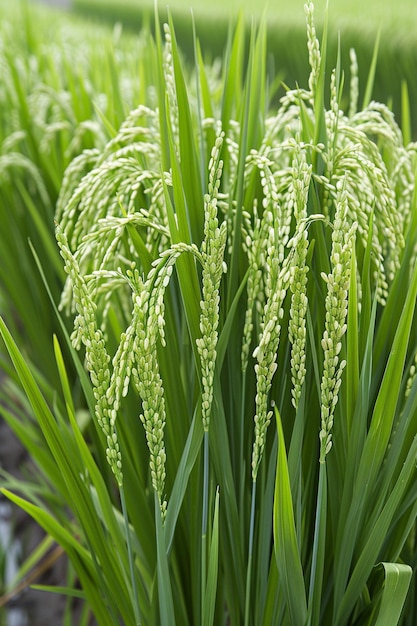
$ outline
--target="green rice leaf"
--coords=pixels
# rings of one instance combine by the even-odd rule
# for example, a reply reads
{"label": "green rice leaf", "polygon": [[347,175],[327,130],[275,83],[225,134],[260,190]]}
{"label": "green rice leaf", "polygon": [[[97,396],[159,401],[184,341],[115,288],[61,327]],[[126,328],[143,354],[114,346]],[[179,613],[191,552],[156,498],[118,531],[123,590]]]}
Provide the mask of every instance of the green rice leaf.
{"label": "green rice leaf", "polygon": [[44,218],[42,218],[41,213],[28,192],[25,186],[20,179],[16,177],[15,180],[16,187],[18,188],[27,209],[35,225],[42,243],[42,250],[47,253],[48,262],[52,265],[54,270],[62,282],[65,276],[58,250],[51,235],[51,231],[50,224],[46,223]]}
{"label": "green rice leaf", "polygon": [[301,127],[302,131],[301,136],[304,142],[308,143],[314,140],[315,127],[314,122],[311,118],[308,110],[300,94],[298,98],[298,102],[300,114]]}
{"label": "green rice leaf", "polygon": [[367,344],[369,344],[369,326],[371,318],[372,302],[376,298],[372,296],[371,279],[372,242],[374,217],[373,212],[370,214],[368,236],[362,268],[361,280],[362,292],[362,298],[361,313],[359,323],[359,333],[360,359],[363,360],[366,350]]}
{"label": "green rice leaf", "polygon": [[63,586],[54,586],[48,585],[34,584],[30,586],[33,590],[41,591],[63,595],[69,597],[82,599],[85,600],[85,594],[83,591]]}
{"label": "green rice leaf", "polygon": [[358,319],[357,283],[356,274],[356,258],[354,248],[352,248],[352,257],[349,293],[347,327],[348,329],[347,338],[346,393],[346,431],[350,434],[352,421],[358,393],[359,379],[360,375],[359,368],[359,342]]}
{"label": "green rice leaf", "polygon": [[188,219],[193,241],[197,243],[201,241],[203,232],[203,196],[197,152],[194,137],[194,131],[186,85],[176,41],[174,27],[170,15],[169,19],[172,41],[172,49],[178,110],[180,163],[183,176],[183,189],[186,202]]}
{"label": "green rice leaf", "polygon": [[[191,243],[191,239],[181,170],[175,150],[170,124],[168,119],[167,124],[171,159],[173,194],[174,204],[171,200],[167,186],[164,181],[164,193],[172,243]],[[196,341],[200,334],[199,324],[200,310],[200,293],[195,260],[189,255],[181,255],[176,262],[176,268],[181,288],[183,302],[192,344],[197,364],[200,361],[196,345]]]}
{"label": "green rice leaf", "polygon": [[408,591],[412,575],[412,570],[408,565],[393,563],[381,563],[379,567],[383,568],[385,577],[380,608],[375,626],[396,626],[399,622],[404,604]]}
{"label": "green rice leaf", "polygon": [[2,488],[0,491],[13,502],[32,517],[35,521],[63,547],[70,557],[79,577],[87,598],[101,626],[116,626],[118,622],[113,618],[112,613],[103,602],[99,590],[99,586],[95,574],[95,569],[91,559],[91,554],[82,546],[78,540],[65,530],[63,526],[56,521],[48,512],[28,502],[22,498]]}
{"label": "green rice leaf", "polygon": [[249,273],[249,271],[247,271],[242,281],[228,310],[226,319],[221,330],[217,346],[217,362],[219,371],[221,370],[226,352],[227,348],[229,344],[232,332],[233,331],[239,302],[246,284]]}
{"label": "green rice leaf", "polygon": [[41,426],[46,440],[53,451],[56,458],[61,456],[61,443],[56,423],[54,418],[44,398],[41,393],[29,368],[26,362],[15,343],[2,318],[0,316],[0,333],[4,341],[17,373],[34,412]]}
{"label": "green rice leaf", "polygon": [[42,433],[37,426],[33,424],[33,421],[28,419],[24,413],[27,406],[17,417],[16,410],[10,411],[4,407],[0,407],[0,415],[7,423],[31,455],[34,461],[49,479],[53,479],[57,489],[65,491],[65,483],[57,467],[55,460],[51,456],[47,445]]}
{"label": "green rice leaf", "polygon": [[50,515],[46,510],[42,509],[5,489],[0,489],[1,493],[28,513],[34,519],[66,550],[75,549],[82,554],[86,561],[91,563],[91,559],[87,551],[83,548],[78,540],[73,536]]}
{"label": "green rice leaf", "polygon": [[415,472],[415,461],[417,450],[417,435],[410,448],[399,477],[381,513],[369,533],[365,544],[362,548],[359,557],[349,580],[346,591],[340,603],[336,608],[335,624],[343,625],[348,623],[349,616],[364,590],[366,584],[389,531],[394,516],[411,478]]}
{"label": "green rice leaf", "polygon": [[[155,78],[158,91],[158,104],[159,122],[161,130],[161,136],[167,137],[167,121],[166,98],[166,87],[163,68],[163,47],[161,39],[161,30],[157,2],[154,6],[155,24],[155,52],[157,61],[156,64],[156,74]],[[170,167],[170,147],[167,141],[163,141],[161,144],[161,161],[163,171],[168,171]]]}
{"label": "green rice leaf", "polygon": [[219,490],[217,489],[216,493],[214,515],[209,554],[206,590],[204,599],[203,614],[203,626],[212,626],[214,622],[218,576],[219,554]]}
{"label": "green rice leaf", "polygon": [[63,496],[78,517],[90,543],[90,547],[100,560],[101,564],[107,575],[111,577],[114,588],[117,593],[115,597],[120,613],[126,617],[130,615],[130,605],[119,561],[114,560],[108,550],[107,539],[98,518],[94,513],[87,487],[83,478],[85,470],[82,466],[80,455],[74,445],[74,441],[68,437],[69,431],[58,424],[41,393],[29,368],[18,349],[2,319],[0,317],[0,331],[27,396],[44,435],[51,454],[57,463],[58,471],[63,475]]}
{"label": "green rice leaf", "polygon": [[175,613],[172,592],[167,553],[166,548],[166,543],[164,529],[162,522],[159,500],[155,491],[155,518],[156,528],[157,550],[157,564],[158,592],[161,626],[175,626]]}
{"label": "green rice leaf", "polygon": [[[205,119],[206,118],[214,118],[214,113],[211,98],[210,88],[207,75],[206,67],[205,67],[201,50],[201,47],[197,39],[196,44],[196,66],[198,70],[199,85],[201,97],[201,104]],[[216,137],[214,129],[207,129],[207,145],[212,146],[214,145]]]}
{"label": "green rice leaf", "polygon": [[309,626],[319,626],[320,622],[320,610],[322,603],[323,576],[325,560],[326,530],[327,506],[327,486],[326,463],[320,464],[320,470],[316,509],[316,517],[313,548],[308,610],[309,614]]}
{"label": "green rice leaf", "polygon": [[[413,320],[415,304],[417,293],[417,265],[413,273],[406,301],[389,355],[387,364],[375,404],[371,422],[360,460],[352,498],[349,501],[349,509],[345,520],[341,517],[344,530],[338,543],[341,551],[337,563],[335,590],[336,598],[336,606],[341,606],[340,595],[347,583],[353,554],[364,513],[368,505],[389,440],[399,396],[411,327]],[[351,610],[353,606],[349,606],[346,611]]]}
{"label": "green rice leaf", "polygon": [[378,54],[380,38],[380,30],[378,33],[375,43],[371,62],[369,70],[365,92],[362,105],[362,109],[365,109],[369,104],[371,102],[372,94],[374,87],[375,74],[376,70]]}
{"label": "green rice leaf", "polygon": [[229,275],[228,301],[231,302],[238,287],[238,269],[240,261],[242,212],[244,204],[244,193],[245,163],[247,155],[252,148],[257,148],[264,132],[265,84],[264,70],[266,63],[266,31],[265,22],[261,21],[257,37],[252,24],[249,54],[242,107],[240,118],[241,133],[239,149],[236,189],[236,211],[233,217],[233,236]]}
{"label": "green rice leaf", "polygon": [[275,556],[273,553],[270,563],[268,575],[268,584],[266,592],[266,599],[264,612],[262,620],[262,626],[269,626],[272,624],[279,624],[284,623],[283,616],[284,611],[283,608],[284,603],[283,590],[279,583],[279,575]]}
{"label": "green rice leaf", "polygon": [[225,563],[233,563],[233,569],[230,573],[230,588],[229,592],[233,594],[233,598],[228,596],[228,601],[236,604],[236,615],[231,613],[233,622],[238,619],[238,610],[243,613],[244,601],[244,586],[238,582],[244,580],[243,545],[240,530],[240,524],[237,497],[232,469],[231,446],[228,432],[225,412],[220,391],[220,381],[215,375],[214,384],[214,398],[213,413],[214,419],[211,420],[209,433],[210,439],[210,458],[213,466],[215,479],[222,493],[222,501],[227,503],[220,516],[220,524],[222,536],[222,554]]}
{"label": "green rice leaf", "polygon": [[274,437],[274,442],[268,460],[268,471],[264,491],[259,494],[262,500],[259,512],[257,538],[258,542],[257,549],[257,566],[256,572],[257,584],[255,590],[255,623],[258,624],[262,623],[262,618],[267,610],[267,599],[268,587],[271,577],[272,566],[276,571],[276,562],[274,553],[271,558],[270,538],[273,533],[273,510],[275,483],[277,450],[278,444],[277,437]]}
{"label": "green rice leaf", "polygon": [[103,112],[95,102],[93,102],[93,105],[96,113],[101,121],[107,132],[107,133],[111,139],[112,138],[116,137],[117,133],[117,131]]}
{"label": "green rice leaf", "polygon": [[89,408],[90,414],[94,414],[94,398],[90,381],[77,353],[73,347],[66,325],[61,315],[55,302],[40,261],[35,249],[33,247],[29,241],[29,244],[37,267],[42,279],[52,307],[57,317],[62,332],[76,368],[79,379]]}
{"label": "green rice leaf", "polygon": [[225,61],[223,69],[223,78],[222,82],[223,86],[222,103],[222,128],[227,136],[230,123],[240,108],[243,91],[242,86],[242,79],[244,68],[245,38],[245,21],[242,13],[240,11],[234,29],[233,41],[228,45],[225,55]]}
{"label": "green rice leaf", "polygon": [[275,555],[281,584],[284,590],[284,595],[290,616],[292,626],[304,626],[307,618],[307,604],[303,573],[299,548],[297,542],[294,514],[284,439],[280,415],[275,406],[278,435],[278,451],[274,503],[274,539]]}
{"label": "green rice leaf", "polygon": [[[193,12],[192,14],[193,42],[193,49],[194,65],[196,77],[197,114],[197,130],[198,140],[199,168],[201,184],[201,190],[205,189],[205,185],[207,172],[206,153],[206,147],[203,126],[203,116],[204,106],[208,106],[211,111],[210,95],[205,70],[204,63],[202,62],[201,51],[196,32],[196,27]],[[215,133],[214,129],[210,129],[208,146],[213,146],[215,141]],[[205,117],[213,117],[212,110],[210,115]],[[203,106],[204,98],[206,102]]]}
{"label": "green rice leaf", "polygon": [[181,460],[179,464],[170,498],[169,505],[167,511],[164,529],[167,555],[170,552],[175,531],[177,521],[188,483],[189,478],[199,453],[203,439],[203,430],[201,418],[201,402],[199,402],[196,409]]}
{"label": "green rice leaf", "polygon": [[368,484],[374,479],[382,461],[391,432],[396,407],[398,403],[400,389],[411,328],[413,322],[417,291],[417,266],[413,271],[406,300],[394,339],[383,378],[375,405],[363,456],[364,467],[367,466],[364,476]]}
{"label": "green rice leaf", "polygon": [[53,340],[55,357],[60,378],[63,393],[65,402],[69,409],[72,414],[75,415],[75,409],[69,381],[63,357],[59,342],[56,336],[54,334]]}
{"label": "green rice leaf", "polygon": [[24,561],[20,566],[13,579],[9,583],[8,589],[11,589],[18,584],[19,580],[24,579],[28,574],[47,554],[51,549],[54,544],[54,540],[50,535],[46,535]]}

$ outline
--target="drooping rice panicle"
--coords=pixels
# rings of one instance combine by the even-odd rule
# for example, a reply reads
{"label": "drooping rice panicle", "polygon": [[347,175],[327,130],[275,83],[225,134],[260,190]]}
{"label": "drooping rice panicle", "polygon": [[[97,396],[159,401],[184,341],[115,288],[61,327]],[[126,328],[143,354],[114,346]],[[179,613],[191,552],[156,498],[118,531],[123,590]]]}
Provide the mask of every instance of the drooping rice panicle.
{"label": "drooping rice panicle", "polygon": [[[326,123],[327,141],[327,150],[325,154],[326,170],[326,175],[330,183],[332,183],[332,181],[335,163],[334,164],[337,147],[339,116],[340,116],[336,80],[336,73],[334,69],[331,74],[330,89],[330,108],[326,113],[325,119]],[[323,211],[327,217],[329,214],[329,203],[331,203],[330,192],[329,187],[324,188],[323,201]]]}
{"label": "drooping rice panicle", "polygon": [[273,215],[272,210],[265,211],[268,219],[269,231],[268,238],[265,243],[267,247],[265,289],[267,296],[262,319],[262,328],[258,345],[253,354],[257,362],[255,366],[256,381],[255,414],[254,420],[255,426],[254,440],[252,454],[252,481],[256,482],[259,467],[264,451],[267,430],[272,417],[272,410],[268,410],[268,395],[272,385],[272,380],[277,368],[277,356],[283,313],[282,305],[289,285],[290,273],[287,267],[283,268],[280,252],[282,241],[279,231],[279,226]]}
{"label": "drooping rice panicle", "polygon": [[[135,211],[139,191],[145,194],[160,178],[160,151],[158,147],[160,143],[158,120],[156,114],[147,107],[141,105],[131,112],[120,128],[115,137],[108,142],[103,151],[89,150],[76,158],[65,174],[57,205],[56,219],[60,221],[74,249],[78,246],[84,235],[94,228],[97,218],[112,213],[118,215],[120,202],[124,201],[128,213]],[[146,208],[150,210],[157,205],[157,197],[151,195]],[[65,216],[61,215],[65,205]],[[163,215],[163,211],[158,211],[159,216]]]}
{"label": "drooping rice panicle", "polygon": [[110,381],[109,355],[106,348],[103,333],[97,324],[96,311],[96,306],[92,299],[86,283],[81,273],[77,262],[69,249],[67,239],[61,228],[57,225],[56,236],[65,265],[65,269],[71,281],[73,297],[77,313],[72,338],[74,346],[79,348],[81,343],[85,346],[86,354],[86,364],[93,386],[93,391],[96,403],[95,412],[98,423],[106,437],[107,446],[106,457],[119,485],[123,484],[122,462],[116,427],[116,414],[108,404],[106,395]]}
{"label": "drooping rice panicle", "polygon": [[[249,261],[249,270],[247,288],[247,302],[243,335],[241,358],[242,371],[246,371],[253,331],[253,311],[255,303],[259,304],[263,297],[262,288],[264,283],[262,274],[266,263],[265,245],[270,227],[271,211],[277,216],[278,208],[278,194],[275,180],[270,168],[272,162],[266,157],[256,151],[252,150],[247,160],[248,165],[259,169],[260,181],[263,194],[262,199],[262,219],[256,220],[257,223],[252,238],[248,233],[244,233],[245,239],[245,244]],[[285,227],[281,228],[282,238],[280,244],[280,260],[283,261],[283,249],[285,245],[289,225],[286,221]]]}
{"label": "drooping rice panicle", "polygon": [[320,73],[321,59],[320,45],[316,34],[316,30],[314,22],[314,3],[310,0],[304,6],[307,22],[307,41],[309,56],[309,63],[311,69],[308,82],[312,100],[314,101],[318,81]]}
{"label": "drooping rice panicle", "polygon": [[[374,122],[370,125],[361,114],[357,114],[350,120],[340,114],[339,119],[336,148],[334,154],[333,178],[335,182],[345,179],[346,190],[349,196],[349,205],[350,219],[358,223],[358,235],[366,248],[371,214],[378,215],[372,234],[374,277],[380,302],[385,302],[389,283],[395,273],[404,244],[403,231],[404,216],[400,216],[394,191],[387,168],[377,147],[372,138],[373,133],[389,139],[390,145],[394,145],[398,140],[390,129],[388,124],[379,113],[373,114]],[[335,197],[334,190],[330,194]]]}
{"label": "drooping rice panicle", "polygon": [[95,166],[101,153],[97,148],[85,150],[71,161],[64,174],[56,207],[55,214],[55,219],[61,224],[61,228],[67,232],[68,228],[67,224],[72,224],[76,219],[76,203],[70,203],[71,197],[85,174]]}
{"label": "drooping rice panicle", "polygon": [[349,51],[350,59],[350,83],[349,104],[349,108],[348,117],[351,118],[355,115],[358,109],[359,89],[358,67],[357,58],[355,50],[352,47]]}
{"label": "drooping rice panicle", "polygon": [[[278,347],[280,330],[279,317],[282,313],[282,289],[278,292],[277,284],[279,272],[274,242],[275,238],[274,233],[268,241],[268,255],[267,262],[269,266],[269,284],[274,286],[275,297],[271,297],[265,306],[263,321],[263,330],[259,344],[253,354],[257,361],[255,369],[257,383],[255,422],[255,437],[252,455],[252,481],[256,481],[258,470],[265,444],[266,432],[272,417],[272,411],[268,409],[268,396],[272,383],[272,379],[277,367],[276,362],[276,351]],[[270,226],[273,232],[274,227]]]}
{"label": "drooping rice panicle", "polygon": [[[124,394],[128,381],[126,377],[129,372],[128,366],[142,403],[142,411],[140,418],[144,426],[150,457],[150,468],[152,485],[158,496],[163,520],[165,518],[167,503],[164,492],[166,472],[165,467],[166,457],[164,435],[166,420],[165,395],[159,364],[157,345],[158,336],[163,346],[165,345],[164,293],[170,281],[176,260],[184,252],[193,254],[198,260],[202,261],[201,255],[195,245],[178,244],[174,245],[153,262],[152,267],[145,281],[141,278],[137,269],[133,268],[128,274],[133,291],[133,302],[132,325],[134,332],[133,340],[131,330],[126,331],[125,338],[133,354],[132,361],[124,366],[125,377],[120,376],[118,382],[122,387]],[[119,356],[123,358],[122,351]]]}
{"label": "drooping rice panicle", "polygon": [[294,155],[292,180],[290,188],[290,201],[293,206],[294,215],[300,232],[295,248],[294,260],[291,266],[292,276],[290,286],[292,292],[288,333],[291,345],[292,404],[297,409],[306,372],[305,363],[306,357],[305,353],[306,335],[306,320],[308,300],[307,295],[307,279],[308,267],[306,261],[308,246],[307,230],[301,227],[302,221],[307,219],[307,205],[312,169],[306,162],[304,151],[298,150]]}
{"label": "drooping rice panicle", "polygon": [[253,213],[254,227],[248,229],[244,236],[244,245],[248,260],[249,265],[247,285],[247,299],[241,354],[241,368],[244,373],[247,368],[254,327],[254,322],[253,318],[255,305],[260,304],[263,293],[263,268],[265,264],[264,243],[266,239],[267,225],[267,220],[258,218],[256,206],[254,206]]}
{"label": "drooping rice panicle", "polygon": [[[163,383],[160,375],[156,341],[161,323],[155,313],[155,297],[152,293],[153,271],[150,278],[145,282],[140,278],[138,271],[134,270],[131,275],[134,282],[135,290],[133,294],[134,302],[133,315],[135,336],[132,347],[133,356],[132,375],[142,403],[142,410],[140,417],[144,427],[150,456],[150,469],[153,488],[158,495],[162,517],[166,513],[165,484],[165,468],[166,456],[164,438],[164,431],[166,419],[165,401]],[[168,283],[172,270],[172,266],[166,272],[161,284]]]}
{"label": "drooping rice panicle", "polygon": [[178,107],[176,91],[175,78],[172,50],[172,38],[170,26],[166,23],[164,23],[164,29],[165,43],[163,59],[163,63],[165,82],[169,105],[169,111],[172,133],[174,140],[174,145],[178,147],[179,139],[179,126]]}
{"label": "drooping rice panicle", "polygon": [[346,360],[340,360],[340,355],[342,348],[342,340],[347,328],[346,322],[348,302],[348,294],[351,266],[351,250],[354,243],[356,223],[349,225],[348,217],[348,196],[342,180],[338,185],[338,196],[336,200],[336,212],[332,231],[331,273],[327,275],[322,272],[322,277],[327,285],[325,327],[321,344],[324,352],[324,361],[321,385],[321,419],[320,442],[320,462],[324,464],[326,456],[332,447],[332,433],[334,413],[338,400],[338,396],[342,380],[342,374],[346,364]]}
{"label": "drooping rice panicle", "polygon": [[203,262],[202,281],[202,294],[200,324],[201,337],[197,341],[197,346],[201,362],[202,386],[202,418],[204,430],[208,431],[209,427],[213,394],[214,374],[216,359],[216,348],[218,336],[219,312],[220,295],[219,291],[221,278],[224,271],[224,252],[226,244],[227,228],[225,221],[219,226],[217,211],[218,192],[221,181],[223,163],[220,158],[220,153],[223,142],[223,133],[217,139],[211,153],[209,168],[208,192],[204,199],[205,223],[201,254]]}

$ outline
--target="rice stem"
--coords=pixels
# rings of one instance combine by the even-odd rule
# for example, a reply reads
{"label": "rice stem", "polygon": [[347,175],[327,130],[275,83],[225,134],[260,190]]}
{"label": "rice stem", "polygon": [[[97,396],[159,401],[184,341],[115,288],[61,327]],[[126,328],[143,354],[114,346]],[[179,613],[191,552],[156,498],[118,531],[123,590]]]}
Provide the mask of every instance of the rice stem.
{"label": "rice stem", "polygon": [[126,539],[128,554],[130,574],[132,584],[133,596],[133,608],[136,626],[142,626],[142,621],[140,608],[137,588],[134,567],[134,559],[130,535],[130,530],[125,496],[124,487],[120,486],[119,490],[122,510],[126,531]]}
{"label": "rice stem", "polygon": [[248,560],[246,581],[245,602],[245,620],[244,622],[245,626],[249,626],[249,614],[251,582],[252,578],[252,569],[253,551],[255,516],[256,490],[257,481],[253,481],[252,484],[251,510],[250,517],[249,540],[248,551]]}
{"label": "rice stem", "polygon": [[201,557],[201,599],[202,623],[204,623],[204,614],[206,590],[207,566],[207,536],[208,514],[208,502],[209,480],[209,431],[204,431],[203,466],[203,498],[202,521],[202,544],[201,548],[202,552]]}

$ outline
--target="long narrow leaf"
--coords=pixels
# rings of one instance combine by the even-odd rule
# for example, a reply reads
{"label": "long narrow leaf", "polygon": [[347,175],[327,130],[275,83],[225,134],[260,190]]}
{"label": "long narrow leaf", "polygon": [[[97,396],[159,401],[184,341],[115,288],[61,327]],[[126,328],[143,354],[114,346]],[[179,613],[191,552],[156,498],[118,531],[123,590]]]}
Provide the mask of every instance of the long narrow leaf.
{"label": "long narrow leaf", "polygon": [[340,556],[336,578],[336,591],[337,605],[340,605],[340,598],[347,581],[352,557],[361,521],[374,486],[378,471],[383,459],[390,436],[396,408],[398,401],[408,343],[413,317],[417,292],[417,265],[413,273],[406,301],[395,336],[384,375],[375,404],[368,435],[364,447],[356,480],[354,493],[346,521],[344,537],[341,543],[344,552]]}
{"label": "long narrow leaf", "polygon": [[309,624],[312,626],[319,626],[320,622],[320,610],[322,602],[323,575],[325,559],[326,525],[327,509],[327,486],[326,463],[320,465],[320,470],[316,510],[316,522],[313,548],[308,611],[309,611]]}
{"label": "long narrow leaf", "polygon": [[307,616],[307,605],[305,588],[299,548],[297,542],[293,507],[285,446],[281,420],[278,410],[275,408],[278,433],[278,450],[274,505],[274,543],[277,566],[291,620],[292,626],[304,626]]}
{"label": "long narrow leaf", "polygon": [[99,622],[103,626],[117,626],[117,621],[113,619],[112,614],[105,605],[99,592],[99,587],[98,583],[95,579],[94,567],[89,552],[83,548],[78,540],[72,536],[44,510],[5,490],[0,491],[13,502],[28,513],[31,517],[65,549],[70,556],[81,582],[87,598]]}
{"label": "long narrow leaf", "polygon": [[214,515],[209,553],[209,557],[205,598],[203,609],[203,622],[202,626],[212,626],[214,622],[214,618],[216,599],[218,577],[219,553],[219,493],[218,489],[216,493]]}
{"label": "long narrow leaf", "polygon": [[164,529],[167,553],[169,554],[171,548],[177,521],[188,483],[189,477],[192,471],[197,458],[198,454],[201,449],[201,445],[203,438],[203,431],[201,419],[201,411],[197,411],[193,419],[182,456],[175,479],[167,512]]}
{"label": "long narrow leaf", "polygon": [[155,510],[156,526],[157,548],[157,564],[158,586],[158,591],[161,626],[175,626],[175,615],[170,576],[166,547],[166,543],[164,535],[164,528],[162,524],[161,514],[159,500],[155,492]]}
{"label": "long narrow leaf", "polygon": [[412,569],[408,566],[403,564],[387,563],[381,563],[382,568],[384,569],[385,579],[383,592],[379,614],[375,626],[396,626],[399,621],[412,577]]}

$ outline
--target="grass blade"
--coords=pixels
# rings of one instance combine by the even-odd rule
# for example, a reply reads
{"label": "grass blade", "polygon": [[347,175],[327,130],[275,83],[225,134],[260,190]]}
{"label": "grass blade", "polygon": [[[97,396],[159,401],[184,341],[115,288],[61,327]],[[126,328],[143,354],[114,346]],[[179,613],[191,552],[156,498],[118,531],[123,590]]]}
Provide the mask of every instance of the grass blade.
{"label": "grass blade", "polygon": [[326,529],[327,505],[327,486],[326,463],[322,463],[320,467],[319,481],[316,510],[316,517],[310,582],[309,601],[308,611],[309,613],[309,626],[319,626],[320,622],[320,611],[322,600],[323,575],[325,559]]}
{"label": "grass blade", "polygon": [[383,592],[379,614],[375,626],[395,626],[398,624],[410,584],[412,575],[412,569],[408,566],[403,564],[389,563],[381,563],[381,566],[384,570],[384,574],[385,578]]}
{"label": "grass blade", "polygon": [[304,626],[307,618],[307,606],[304,579],[296,533],[294,514],[284,439],[280,415],[275,407],[278,435],[278,450],[274,505],[274,533],[275,555],[286,602],[291,619],[292,626]]}
{"label": "grass blade", "polygon": [[374,84],[377,62],[379,46],[380,38],[380,31],[379,31],[376,39],[371,62],[368,75],[362,106],[362,109],[364,109],[368,106],[371,101]]}
{"label": "grass blade", "polygon": [[361,595],[367,582],[382,546],[385,540],[396,511],[403,496],[407,485],[415,472],[415,457],[417,450],[417,435],[410,449],[400,475],[387,502],[367,538],[366,544],[362,547],[359,558],[349,579],[346,591],[337,609],[334,623],[341,626],[348,623],[349,616]]}
{"label": "grass blade", "polygon": [[190,475],[192,471],[201,448],[203,437],[203,430],[201,418],[201,403],[198,403],[196,412],[188,435],[187,440],[175,479],[166,516],[164,530],[165,534],[166,550],[169,555],[174,536],[176,524],[184,497]]}
{"label": "grass blade", "polygon": [[30,503],[6,490],[2,489],[1,492],[13,502],[27,513],[49,534],[62,546],[70,557],[89,602],[101,626],[117,626],[119,622],[114,619],[103,601],[100,591],[100,586],[96,578],[95,571],[89,552],[82,547],[79,541],[70,534],[44,510]]}
{"label": "grass blade", "polygon": [[158,586],[158,591],[161,626],[175,626],[175,615],[170,578],[168,561],[166,549],[166,544],[164,528],[162,522],[159,499],[155,491],[155,517],[156,527],[157,549],[157,564]]}
{"label": "grass blade", "polygon": [[218,575],[219,553],[219,490],[217,489],[216,493],[214,515],[210,546],[206,588],[203,609],[203,621],[202,626],[213,626],[215,610]]}
{"label": "grass blade", "polygon": [[[338,561],[338,569],[336,573],[336,599],[339,599],[347,580],[359,528],[377,477],[388,443],[397,406],[411,327],[413,320],[417,291],[417,266],[413,272],[412,278],[406,300],[392,346],[383,378],[375,404],[371,422],[361,457],[354,491],[344,529],[344,537],[341,542],[342,552]],[[335,605],[341,605],[339,601]]]}

